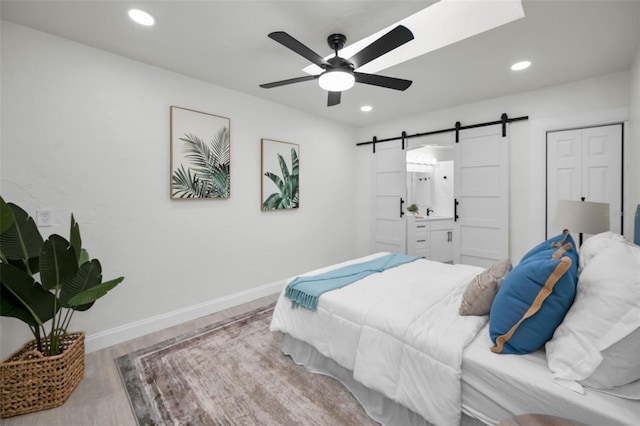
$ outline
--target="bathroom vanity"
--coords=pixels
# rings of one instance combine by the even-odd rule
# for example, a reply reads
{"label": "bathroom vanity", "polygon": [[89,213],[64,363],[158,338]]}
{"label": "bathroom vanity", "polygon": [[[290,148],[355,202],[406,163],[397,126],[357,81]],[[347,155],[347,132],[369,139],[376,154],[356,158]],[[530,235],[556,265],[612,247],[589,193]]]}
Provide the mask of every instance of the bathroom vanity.
{"label": "bathroom vanity", "polygon": [[421,216],[409,215],[407,218],[407,254],[441,262],[453,263],[453,218],[441,216]]}

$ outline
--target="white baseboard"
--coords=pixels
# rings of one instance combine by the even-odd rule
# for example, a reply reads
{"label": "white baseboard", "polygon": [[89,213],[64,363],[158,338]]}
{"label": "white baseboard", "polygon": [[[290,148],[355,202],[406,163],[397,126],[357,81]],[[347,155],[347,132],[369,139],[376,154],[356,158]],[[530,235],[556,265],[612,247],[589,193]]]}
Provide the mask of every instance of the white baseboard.
{"label": "white baseboard", "polygon": [[87,336],[85,340],[85,352],[89,353],[148,334],[157,331],[189,321],[213,313],[217,312],[273,294],[281,292],[285,285],[285,281],[280,281],[211,300],[167,313]]}

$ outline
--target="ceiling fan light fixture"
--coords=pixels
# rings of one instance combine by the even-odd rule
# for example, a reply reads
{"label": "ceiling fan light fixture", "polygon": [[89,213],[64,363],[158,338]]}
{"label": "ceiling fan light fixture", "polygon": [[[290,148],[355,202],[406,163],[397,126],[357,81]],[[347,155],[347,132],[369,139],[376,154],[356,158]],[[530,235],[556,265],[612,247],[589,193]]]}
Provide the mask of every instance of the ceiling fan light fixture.
{"label": "ceiling fan light fixture", "polygon": [[341,92],[349,89],[354,86],[355,82],[355,78],[353,74],[345,71],[339,70],[325,71],[319,78],[319,85],[322,89],[333,92]]}

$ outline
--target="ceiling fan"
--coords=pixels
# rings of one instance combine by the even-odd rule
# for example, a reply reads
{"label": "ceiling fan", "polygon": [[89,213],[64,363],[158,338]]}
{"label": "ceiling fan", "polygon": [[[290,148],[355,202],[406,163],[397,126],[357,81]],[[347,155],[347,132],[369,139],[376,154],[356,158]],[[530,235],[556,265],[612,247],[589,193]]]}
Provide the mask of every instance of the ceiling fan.
{"label": "ceiling fan", "polygon": [[306,46],[285,32],[281,31],[269,33],[268,37],[276,41],[312,62],[323,69],[322,74],[305,76],[259,85],[263,88],[271,88],[318,79],[321,87],[329,92],[327,106],[339,105],[342,91],[350,89],[356,82],[398,90],[405,90],[411,85],[413,81],[373,74],[362,73],[355,71],[360,67],[412,40],[414,37],[411,31],[403,25],[399,25],[352,56],[348,60],[338,56],[338,51],[345,45],[346,37],[341,34],[331,34],[326,41],[335,52],[335,56],[326,60]]}

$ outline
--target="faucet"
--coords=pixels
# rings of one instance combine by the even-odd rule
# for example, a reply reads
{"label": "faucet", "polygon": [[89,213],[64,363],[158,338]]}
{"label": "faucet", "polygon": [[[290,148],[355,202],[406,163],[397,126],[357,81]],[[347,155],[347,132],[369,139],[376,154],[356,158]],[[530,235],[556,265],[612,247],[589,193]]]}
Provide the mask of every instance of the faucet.
{"label": "faucet", "polygon": [[434,210],[430,208],[427,208],[426,210],[426,214],[428,217],[430,212],[434,212]]}

